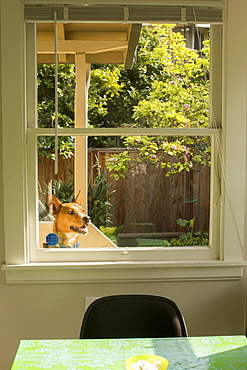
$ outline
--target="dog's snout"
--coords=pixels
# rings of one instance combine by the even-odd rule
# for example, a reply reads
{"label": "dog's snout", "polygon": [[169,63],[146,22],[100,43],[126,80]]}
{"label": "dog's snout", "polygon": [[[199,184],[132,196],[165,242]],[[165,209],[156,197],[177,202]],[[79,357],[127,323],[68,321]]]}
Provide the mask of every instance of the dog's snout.
{"label": "dog's snout", "polygon": [[83,219],[83,220],[87,225],[90,221],[90,217],[88,216],[84,216]]}

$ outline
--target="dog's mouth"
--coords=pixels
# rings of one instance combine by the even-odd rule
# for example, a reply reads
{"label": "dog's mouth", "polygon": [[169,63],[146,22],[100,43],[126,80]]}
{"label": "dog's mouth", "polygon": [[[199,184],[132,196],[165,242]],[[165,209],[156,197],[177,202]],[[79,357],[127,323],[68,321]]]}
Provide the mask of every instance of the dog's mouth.
{"label": "dog's mouth", "polygon": [[74,232],[81,234],[85,234],[84,235],[88,233],[88,228],[89,227],[85,226],[80,227],[72,226],[69,228]]}

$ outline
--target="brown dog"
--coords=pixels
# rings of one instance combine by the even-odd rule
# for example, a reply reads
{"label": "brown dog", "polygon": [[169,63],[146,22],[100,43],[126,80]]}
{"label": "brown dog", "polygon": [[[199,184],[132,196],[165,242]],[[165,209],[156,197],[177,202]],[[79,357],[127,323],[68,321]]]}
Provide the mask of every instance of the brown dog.
{"label": "brown dog", "polygon": [[82,207],[82,200],[79,192],[75,200],[71,203],[63,203],[58,200],[54,195],[47,194],[47,203],[51,211],[55,218],[53,228],[53,232],[56,233],[59,238],[59,242],[58,243],[60,247],[80,247],[78,240],[80,234],[86,235],[88,231],[88,227],[87,227],[90,223],[90,217],[86,216]]}

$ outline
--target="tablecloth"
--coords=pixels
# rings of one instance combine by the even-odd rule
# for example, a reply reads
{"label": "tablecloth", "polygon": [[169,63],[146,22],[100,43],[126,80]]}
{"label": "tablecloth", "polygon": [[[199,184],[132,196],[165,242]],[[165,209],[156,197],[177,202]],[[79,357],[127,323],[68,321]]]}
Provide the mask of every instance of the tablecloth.
{"label": "tablecloth", "polygon": [[169,362],[168,370],[191,370],[195,369],[200,370],[224,370],[247,370],[247,340],[245,336],[217,336],[213,337],[163,338],[147,339],[149,338],[135,339],[104,339],[82,340],[22,340],[19,347],[11,370],[23,369],[82,370],[88,370],[92,369],[97,370],[125,370],[125,359],[131,356],[139,354],[155,354],[166,358]]}

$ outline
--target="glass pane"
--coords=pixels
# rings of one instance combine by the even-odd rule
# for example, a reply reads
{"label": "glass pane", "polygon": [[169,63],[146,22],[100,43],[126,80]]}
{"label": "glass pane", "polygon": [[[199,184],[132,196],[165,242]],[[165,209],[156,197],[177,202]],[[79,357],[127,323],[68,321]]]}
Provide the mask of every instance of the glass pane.
{"label": "glass pane", "polygon": [[[207,127],[209,122],[209,72],[210,68],[209,51],[209,25],[202,25],[196,28],[192,25],[177,27],[173,25],[160,25],[143,25],[136,53],[136,59],[132,69],[125,70],[123,64],[91,64],[90,83],[88,94],[88,126],[97,128],[102,127],[200,127]],[[76,64],[62,64],[63,54],[59,60],[58,76],[59,122],[59,127],[74,127],[74,109],[76,74]],[[38,119],[39,127],[54,127],[54,64],[38,64],[38,102],[39,110]],[[63,24],[63,30],[66,40],[79,38],[78,25],[73,33],[74,24]],[[38,29],[38,40],[45,40],[46,29],[40,25]]]}
{"label": "glass pane", "polygon": [[[59,137],[58,175],[54,175],[55,165],[54,161],[55,157],[54,150],[54,137],[50,136],[40,136],[38,139],[38,192],[39,196],[38,203],[39,225],[39,247],[53,247],[57,245],[57,239],[54,221],[55,221],[56,212],[60,206],[59,202],[64,203],[73,201],[74,197],[74,138],[70,137]],[[55,198],[52,202],[51,195],[48,199],[48,194],[53,194],[57,199],[57,203],[55,203]],[[70,230],[66,230],[66,232],[70,232]]]}
{"label": "glass pane", "polygon": [[[80,248],[119,247],[164,247],[200,245],[208,245],[210,186],[210,161],[211,141],[209,136],[195,137],[137,136],[124,137],[101,137],[89,138],[89,147],[87,151],[87,162],[83,153],[85,149],[85,144],[72,137],[65,137],[75,150],[74,154],[67,157],[64,153],[59,156],[59,175],[54,175],[54,162],[49,151],[46,159],[44,155],[43,147],[39,157],[39,186],[41,190],[39,202],[47,210],[44,192],[51,192],[47,185],[52,183],[53,193],[60,201],[69,203],[78,195],[74,193],[74,188],[80,189],[87,186],[87,204],[83,206],[87,209],[82,218],[90,215],[92,224],[88,226],[88,233],[85,237],[83,220],[80,224],[71,224],[69,232],[74,239],[75,226],[79,229]],[[52,233],[58,233],[54,229],[54,216],[57,217],[57,210],[55,206],[55,212],[49,221],[40,216],[40,247],[47,246],[46,236]],[[86,167],[85,162],[88,167],[88,176],[83,177],[82,182],[76,184],[78,177]],[[111,146],[112,140],[116,140],[117,148]],[[50,228],[43,231],[48,223]],[[50,141],[53,137],[46,137]],[[45,137],[40,137],[41,142]],[[79,245],[71,245],[75,248]]]}
{"label": "glass pane", "polygon": [[[55,124],[55,68],[54,64],[38,64],[37,70],[38,90],[38,127],[43,128],[52,128]],[[74,64],[58,64],[58,101],[59,109],[58,116],[59,126],[67,128],[74,127],[74,103],[75,81],[75,68]]]}

